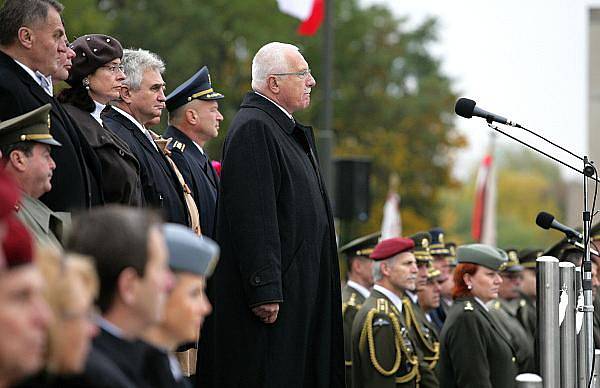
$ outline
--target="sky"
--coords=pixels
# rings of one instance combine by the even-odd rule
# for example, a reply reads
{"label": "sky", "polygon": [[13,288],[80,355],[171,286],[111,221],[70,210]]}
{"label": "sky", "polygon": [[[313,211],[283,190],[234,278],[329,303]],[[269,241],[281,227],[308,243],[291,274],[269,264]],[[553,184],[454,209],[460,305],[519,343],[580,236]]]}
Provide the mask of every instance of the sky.
{"label": "sky", "polygon": [[[459,96],[475,100],[480,108],[506,117],[582,156],[587,153],[588,9],[592,6],[600,7],[600,0],[375,0],[361,0],[364,5],[384,2],[396,15],[409,17],[409,25],[415,25],[428,16],[437,17],[439,24],[439,42],[431,47],[433,54],[441,60],[443,72],[454,80],[455,89]],[[490,131],[484,120],[476,118],[466,119],[457,116],[456,127],[468,138],[469,146],[458,155],[455,174],[459,178],[466,177],[471,167],[479,161],[485,152]],[[572,165],[580,168],[580,161],[560,154],[520,129],[509,129],[510,133],[547,151]],[[518,149],[524,147],[500,134],[497,143],[511,145]],[[561,165],[561,172],[566,179],[577,179],[577,175]]]}

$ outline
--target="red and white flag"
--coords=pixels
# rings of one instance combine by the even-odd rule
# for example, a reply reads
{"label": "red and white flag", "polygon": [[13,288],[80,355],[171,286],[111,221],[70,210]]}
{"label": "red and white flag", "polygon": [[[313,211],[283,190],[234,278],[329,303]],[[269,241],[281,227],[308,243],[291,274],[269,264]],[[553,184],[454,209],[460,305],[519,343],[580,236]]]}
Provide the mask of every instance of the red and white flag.
{"label": "red and white flag", "polygon": [[402,228],[400,212],[400,197],[397,192],[398,180],[398,176],[394,173],[390,178],[390,186],[386,201],[384,205],[381,229],[381,240],[394,237],[400,237],[402,232]]}
{"label": "red and white flag", "polygon": [[478,171],[476,183],[475,200],[472,217],[472,238],[477,242],[496,246],[496,184],[494,164],[493,161],[494,141],[492,136],[488,153],[484,157]]}
{"label": "red and white flag", "polygon": [[308,36],[313,35],[317,32],[324,19],[324,4],[325,0],[277,0],[280,10],[285,13],[302,21],[298,28],[298,34]]}

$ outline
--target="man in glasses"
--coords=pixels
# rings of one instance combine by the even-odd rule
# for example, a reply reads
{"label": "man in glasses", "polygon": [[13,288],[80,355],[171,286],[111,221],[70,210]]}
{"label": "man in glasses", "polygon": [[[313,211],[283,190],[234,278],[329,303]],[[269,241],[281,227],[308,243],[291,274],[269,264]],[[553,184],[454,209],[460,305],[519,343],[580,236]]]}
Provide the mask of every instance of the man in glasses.
{"label": "man in glasses", "polygon": [[[214,283],[221,286],[215,287],[213,298],[215,307],[213,333],[205,333],[214,336],[213,352],[198,358],[215,360],[214,366],[200,367],[199,386],[226,387],[287,387],[340,388],[344,386],[344,359],[339,270],[332,212],[319,168],[312,129],[298,123],[293,114],[309,107],[311,90],[316,84],[307,62],[296,46],[273,42],[262,47],[252,60],[252,91],[246,95],[229,129],[224,147],[217,221],[217,239],[222,248],[222,259],[215,272]],[[200,347],[201,354],[209,348]],[[211,370],[215,376],[206,376]]]}

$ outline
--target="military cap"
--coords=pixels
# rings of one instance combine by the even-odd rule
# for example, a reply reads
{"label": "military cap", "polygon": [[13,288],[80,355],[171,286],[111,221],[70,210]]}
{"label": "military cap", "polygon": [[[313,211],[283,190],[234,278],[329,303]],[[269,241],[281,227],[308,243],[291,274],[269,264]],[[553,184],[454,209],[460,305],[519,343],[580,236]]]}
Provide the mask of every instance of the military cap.
{"label": "military cap", "polygon": [[457,247],[457,263],[471,263],[476,264],[498,271],[502,271],[506,265],[508,258],[506,253],[504,250],[484,244],[470,244]]}
{"label": "military cap", "polygon": [[2,250],[3,248],[7,268],[11,268],[27,264],[32,263],[34,259],[33,253],[34,243],[31,235],[27,229],[15,215],[12,215],[6,218],[6,234],[2,243]]}
{"label": "military cap", "polygon": [[523,270],[523,266],[520,263],[517,250],[513,248],[509,248],[505,250],[505,251],[508,257],[508,260],[506,266],[504,270],[506,272],[519,272]]}
{"label": "military cap", "polygon": [[169,266],[175,272],[189,272],[197,275],[209,277],[212,273],[218,261],[220,249],[217,243],[206,237],[197,235],[188,227],[178,224],[167,223],[163,225],[163,230],[169,254]]}
{"label": "military cap", "polygon": [[72,59],[72,65],[67,82],[72,86],[80,85],[85,77],[93,73],[99,68],[117,58],[122,58],[123,54],[123,50],[122,46],[118,40],[107,35],[99,34],[88,34],[75,39],[69,47],[75,51],[76,56]]}
{"label": "military cap", "polygon": [[374,250],[369,257],[374,260],[378,261],[387,259],[404,252],[410,252],[414,247],[414,241],[409,238],[397,237],[383,240],[377,244]]}
{"label": "military cap", "polygon": [[51,109],[51,104],[46,104],[32,111],[5,121],[0,122],[0,145],[3,146],[9,145],[24,141],[32,141],[46,144],[54,146],[62,146],[59,142],[54,139],[50,132],[50,118],[49,113]]}
{"label": "military cap", "polygon": [[433,279],[441,275],[441,271],[435,267],[433,266],[431,266],[428,270],[427,275],[427,279]]}
{"label": "military cap", "polygon": [[535,249],[527,248],[519,251],[520,262],[522,266],[526,269],[536,269],[536,259],[544,254],[542,249]]}
{"label": "military cap", "polygon": [[208,68],[204,65],[199,71],[169,94],[166,99],[166,106],[168,111],[172,112],[176,109],[186,104],[194,99],[209,100],[216,100],[224,98],[222,94],[214,91],[212,87]]}
{"label": "military cap", "polygon": [[449,255],[450,253],[444,242],[444,232],[442,228],[437,227],[430,230],[429,232],[431,236],[430,253],[433,255]]}
{"label": "military cap", "polygon": [[340,248],[339,248],[338,252],[345,255],[350,258],[351,257],[360,256],[368,258],[370,254],[374,251],[375,246],[376,246],[381,235],[380,231],[364,236],[360,237],[351,241]]}
{"label": "military cap", "polygon": [[456,243],[452,242],[450,242],[445,244],[446,248],[448,249],[449,253],[446,257],[447,262],[452,266],[456,266]]}
{"label": "military cap", "polygon": [[432,262],[433,258],[430,253],[429,246],[430,248],[431,235],[427,232],[419,232],[409,237],[414,241],[415,246],[413,250],[413,253],[418,262]]}

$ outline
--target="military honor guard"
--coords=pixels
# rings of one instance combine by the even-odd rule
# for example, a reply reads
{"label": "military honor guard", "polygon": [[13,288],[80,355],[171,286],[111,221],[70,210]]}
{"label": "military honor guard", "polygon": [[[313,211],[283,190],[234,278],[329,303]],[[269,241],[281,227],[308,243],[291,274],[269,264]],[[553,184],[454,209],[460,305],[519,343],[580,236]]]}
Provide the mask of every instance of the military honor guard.
{"label": "military honor guard", "polygon": [[62,146],[50,133],[50,112],[52,108],[49,103],[32,111],[0,123],[0,145],[6,173],[14,179],[22,192],[22,197],[16,208],[16,215],[28,228],[39,244],[51,246],[62,252],[63,222],[70,219],[68,214],[54,212],[38,199],[52,188],[52,178],[56,165],[51,155],[51,148]]}
{"label": "military honor guard", "polygon": [[374,260],[373,271],[375,284],[372,292],[356,315],[352,330],[352,386],[356,388],[417,387],[421,379],[418,356],[415,341],[407,327],[402,299],[405,295],[405,290],[415,290],[418,270],[415,257],[413,253],[414,241],[408,238],[390,238],[380,242],[369,257]]}
{"label": "military honor guard", "polygon": [[351,353],[351,331],[353,322],[356,314],[370,293],[373,285],[373,279],[372,268],[373,262],[369,257],[381,236],[381,232],[377,232],[356,239],[341,247],[339,251],[345,257],[347,265],[347,281],[342,290],[342,310],[344,333],[344,345],[346,376],[346,386],[351,388],[351,368],[352,364]]}
{"label": "military honor guard", "polygon": [[169,113],[169,125],[164,134],[164,138],[171,138],[168,148],[172,159],[183,176],[184,180],[192,194],[199,211],[201,234],[214,238],[215,234],[216,207],[219,187],[219,179],[204,148],[206,142],[218,136],[219,127],[223,117],[219,111],[218,100],[223,99],[224,95],[213,90],[208,68],[204,66],[196,73],[167,96],[166,101],[166,106]]}
{"label": "military honor guard", "polygon": [[490,314],[486,303],[496,298],[502,279],[499,273],[507,263],[507,254],[502,250],[485,244],[469,244],[457,248],[457,266],[454,273],[455,288],[454,293],[455,300],[449,312],[440,337],[440,358],[438,368],[440,386],[446,388],[490,388],[513,387],[517,373],[516,354],[511,342],[504,334]]}

